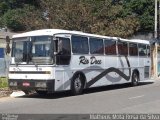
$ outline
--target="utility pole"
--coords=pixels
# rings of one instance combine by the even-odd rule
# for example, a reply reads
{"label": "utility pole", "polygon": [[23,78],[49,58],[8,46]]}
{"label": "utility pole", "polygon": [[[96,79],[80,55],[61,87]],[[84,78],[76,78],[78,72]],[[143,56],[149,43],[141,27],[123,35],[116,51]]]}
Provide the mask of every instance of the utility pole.
{"label": "utility pole", "polygon": [[157,39],[157,8],[158,4],[157,6],[157,0],[155,0],[155,25],[154,38]]}
{"label": "utility pole", "polygon": [[158,28],[159,30],[159,26],[158,23],[159,25],[158,21],[159,17],[158,19],[159,10],[157,9],[159,9],[159,5],[158,0],[155,0],[155,24],[154,28],[155,26],[154,31],[154,38],[156,41],[154,45],[152,46],[152,50],[150,51],[152,51],[151,55],[152,53],[151,58],[151,69],[152,67],[151,71],[152,77],[157,78],[158,76],[157,72],[158,74],[158,64],[157,66],[158,62],[157,60],[158,54],[157,56],[158,52],[158,48],[157,50],[158,46],[157,40],[159,39],[159,34],[158,36],[159,32]]}

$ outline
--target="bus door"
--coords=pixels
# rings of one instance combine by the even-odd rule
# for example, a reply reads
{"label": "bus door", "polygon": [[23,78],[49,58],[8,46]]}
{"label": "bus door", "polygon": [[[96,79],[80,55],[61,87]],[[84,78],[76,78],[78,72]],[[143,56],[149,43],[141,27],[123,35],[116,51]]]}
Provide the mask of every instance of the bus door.
{"label": "bus door", "polygon": [[70,71],[69,68],[70,61],[71,57],[71,53],[70,40],[70,36],[65,34],[59,34],[61,35],[56,35],[56,39],[54,40],[56,40],[55,45],[56,43],[55,47],[57,48],[55,58],[56,56],[55,60],[57,67],[56,65],[55,73],[56,77],[55,75],[55,90],[64,90],[65,84],[64,84],[68,79],[69,81],[69,77],[68,74],[70,73],[66,73]]}

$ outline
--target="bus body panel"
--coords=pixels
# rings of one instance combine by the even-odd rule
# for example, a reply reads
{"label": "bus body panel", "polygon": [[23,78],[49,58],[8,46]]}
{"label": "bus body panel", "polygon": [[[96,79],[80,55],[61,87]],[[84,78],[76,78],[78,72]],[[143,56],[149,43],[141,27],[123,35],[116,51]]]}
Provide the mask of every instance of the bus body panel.
{"label": "bus body panel", "polygon": [[55,91],[57,91],[70,90],[71,78],[70,76],[73,76],[73,72],[71,70],[69,66],[57,66],[55,69]]}
{"label": "bus body panel", "polygon": [[49,79],[55,79],[54,76],[55,78],[54,68],[52,67],[41,67],[29,66],[23,65],[25,66],[14,66],[9,68],[9,78],[12,79],[34,79],[32,78],[40,80]]}

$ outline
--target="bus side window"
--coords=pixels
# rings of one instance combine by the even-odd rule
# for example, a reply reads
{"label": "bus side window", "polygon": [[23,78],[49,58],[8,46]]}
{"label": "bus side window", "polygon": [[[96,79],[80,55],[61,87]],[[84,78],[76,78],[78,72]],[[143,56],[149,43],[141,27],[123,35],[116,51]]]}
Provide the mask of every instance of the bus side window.
{"label": "bus side window", "polygon": [[104,41],[105,47],[105,54],[108,55],[116,55],[117,54],[116,51],[116,41],[114,40],[106,40]]}
{"label": "bus side window", "polygon": [[91,38],[89,39],[90,47],[90,53],[93,54],[104,54],[104,50],[103,39]]}
{"label": "bus side window", "polygon": [[71,55],[70,40],[69,38],[59,38],[58,45],[58,52],[56,56],[57,60],[56,59],[57,65],[68,65],[70,63]]}
{"label": "bus side window", "polygon": [[135,43],[129,43],[129,55],[132,56],[138,56],[138,51],[137,44]]}
{"label": "bus side window", "polygon": [[128,55],[128,46],[127,42],[118,41],[118,45],[117,43],[118,47],[118,54],[121,55]]}
{"label": "bus side window", "polygon": [[144,44],[138,44],[138,48],[139,56],[146,56],[147,54],[146,45]]}
{"label": "bus side window", "polygon": [[81,36],[77,36],[73,35],[72,38],[72,52],[76,54],[88,54],[89,52],[88,42],[88,38],[86,37]]}

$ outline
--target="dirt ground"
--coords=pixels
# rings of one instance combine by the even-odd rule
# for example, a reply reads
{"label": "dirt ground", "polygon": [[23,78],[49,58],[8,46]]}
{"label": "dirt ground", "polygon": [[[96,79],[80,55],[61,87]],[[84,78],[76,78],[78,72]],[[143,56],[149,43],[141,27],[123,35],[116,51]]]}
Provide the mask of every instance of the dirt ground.
{"label": "dirt ground", "polygon": [[9,96],[13,91],[8,88],[0,88],[0,98],[3,97]]}

